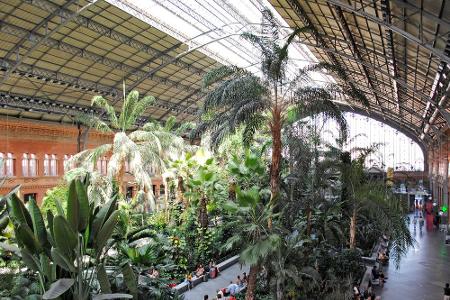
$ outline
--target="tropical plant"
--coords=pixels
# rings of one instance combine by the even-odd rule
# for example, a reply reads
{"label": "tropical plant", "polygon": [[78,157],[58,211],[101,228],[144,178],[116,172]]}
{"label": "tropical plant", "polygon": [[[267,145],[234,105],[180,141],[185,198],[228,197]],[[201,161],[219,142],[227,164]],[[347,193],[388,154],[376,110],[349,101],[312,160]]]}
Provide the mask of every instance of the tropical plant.
{"label": "tropical plant", "polygon": [[250,266],[248,285],[247,286],[246,299],[251,300],[255,299],[255,292],[257,276],[261,269],[263,263],[277,248],[282,239],[277,233],[273,232],[273,228],[269,228],[269,221],[275,217],[270,206],[265,206],[262,202],[262,197],[265,193],[255,186],[246,190],[240,190],[238,185],[236,188],[236,202],[228,201],[225,208],[234,216],[232,221],[228,224],[233,230],[234,235],[225,242],[223,249],[228,250],[236,248],[240,249],[240,259],[242,263]]}
{"label": "tropical plant", "polygon": [[211,132],[211,143],[213,147],[217,147],[223,139],[243,127],[243,139],[248,145],[256,130],[268,125],[272,141],[272,146],[270,176],[271,200],[274,205],[279,192],[279,182],[282,154],[282,129],[290,117],[294,115],[298,118],[305,117],[311,114],[321,113],[325,116],[336,120],[341,127],[345,130],[346,123],[342,113],[333,102],[335,93],[342,93],[367,103],[366,97],[351,84],[343,87],[332,85],[321,87],[314,85],[309,76],[311,71],[327,68],[332,71],[336,71],[337,75],[345,78],[345,73],[337,67],[321,64],[307,67],[302,69],[290,79],[287,68],[289,64],[288,49],[298,34],[306,32],[309,28],[295,28],[282,45],[282,40],[279,36],[280,28],[269,11],[263,11],[264,20],[263,31],[270,33],[262,36],[249,33],[245,33],[241,36],[256,46],[262,52],[261,70],[262,78],[236,66],[223,66],[213,70],[204,77],[203,84],[205,88],[212,88],[208,93],[204,102],[201,123],[193,132],[193,136],[197,136],[207,131]]}
{"label": "tropical plant", "polygon": [[44,214],[44,219],[47,212],[47,211],[51,211],[53,215],[56,215],[58,211],[57,210],[57,206],[56,202],[60,202],[59,203],[63,208],[64,209],[65,208],[69,190],[67,185],[65,184],[61,184],[59,185],[46,191],[45,195],[44,195],[40,209]]}
{"label": "tropical plant", "polygon": [[132,174],[138,186],[140,197],[150,201],[151,208],[155,209],[156,205],[152,194],[151,173],[157,173],[161,174],[165,168],[164,159],[182,150],[184,140],[173,132],[174,122],[172,118],[163,126],[155,122],[148,122],[140,129],[136,129],[136,124],[148,107],[156,100],[151,95],[139,99],[139,91],[132,91],[126,96],[124,86],[124,97],[121,111],[118,115],[112,105],[101,96],[97,96],[92,99],[92,104],[105,111],[108,118],[108,123],[96,116],[84,116],[83,121],[90,126],[101,131],[114,134],[113,143],[101,145],[94,149],[87,149],[73,156],[68,165],[74,165],[92,171],[100,157],[109,157],[107,169],[108,177],[118,185],[120,194],[124,195],[123,184],[123,179],[126,172]]}
{"label": "tropical plant", "polygon": [[[27,267],[38,274],[39,284],[43,299],[52,299],[60,297],[67,299],[88,299],[93,291],[91,286],[96,274],[103,274],[104,268],[102,263],[109,239],[113,232],[117,219],[118,213],[115,199],[100,207],[89,202],[85,187],[81,181],[72,181],[69,186],[66,214],[57,200],[56,203],[58,212],[55,217],[51,211],[47,211],[47,217],[45,221],[35,201],[31,200],[27,209],[15,193],[10,193],[7,197],[8,213],[13,223],[22,258]],[[109,291],[108,284],[98,276],[102,292]],[[112,295],[110,299],[116,296]]]}

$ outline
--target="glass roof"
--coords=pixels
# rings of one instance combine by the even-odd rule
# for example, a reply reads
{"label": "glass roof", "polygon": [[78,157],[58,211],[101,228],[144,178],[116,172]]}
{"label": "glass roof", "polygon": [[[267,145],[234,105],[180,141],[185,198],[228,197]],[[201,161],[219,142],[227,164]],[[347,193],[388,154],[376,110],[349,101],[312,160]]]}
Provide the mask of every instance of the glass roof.
{"label": "glass roof", "polygon": [[[291,31],[287,28],[288,24],[266,0],[186,0],[182,1],[174,0],[121,0],[126,4],[136,7],[154,27],[158,23],[159,29],[189,45],[191,49],[196,49],[224,64],[233,64],[247,69],[255,73],[259,73],[260,51],[241,38],[240,33],[249,32],[257,33],[261,32],[261,10],[270,9],[281,27],[286,27],[283,33],[286,37]],[[288,74],[294,74],[298,68],[318,61],[306,46],[297,43],[290,48],[291,63],[289,65]],[[318,84],[326,83],[334,81],[331,76],[320,74],[312,74],[311,78]]]}

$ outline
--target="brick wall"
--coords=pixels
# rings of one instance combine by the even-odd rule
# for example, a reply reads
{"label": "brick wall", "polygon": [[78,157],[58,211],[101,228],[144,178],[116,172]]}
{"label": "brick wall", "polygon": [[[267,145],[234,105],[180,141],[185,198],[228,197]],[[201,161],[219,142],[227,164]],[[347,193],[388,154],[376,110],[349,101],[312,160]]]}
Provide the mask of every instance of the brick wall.
{"label": "brick wall", "polygon": [[[77,144],[78,130],[76,126],[41,122],[36,122],[24,120],[0,118],[0,153],[6,154],[12,152],[14,159],[14,176],[9,178],[0,188],[0,196],[6,193],[13,187],[20,184],[21,188],[20,192],[22,196],[26,194],[36,194],[36,199],[40,204],[47,190],[58,185],[62,180],[64,173],[64,155],[74,155],[77,151]],[[35,154],[37,159],[37,175],[29,178],[22,175],[22,158],[24,153],[31,154]],[[99,145],[112,142],[112,135],[93,131],[89,133],[87,148],[93,148]],[[56,155],[57,161],[57,176],[44,176],[44,158],[45,154],[52,155]],[[158,177],[152,180],[158,193],[161,181]],[[128,182],[132,181],[131,175],[124,178]]]}

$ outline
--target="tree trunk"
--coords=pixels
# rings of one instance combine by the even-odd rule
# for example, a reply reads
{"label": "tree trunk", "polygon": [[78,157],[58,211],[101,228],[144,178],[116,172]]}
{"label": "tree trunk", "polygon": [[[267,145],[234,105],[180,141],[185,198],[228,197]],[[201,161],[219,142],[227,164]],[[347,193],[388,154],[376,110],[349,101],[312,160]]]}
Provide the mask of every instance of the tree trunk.
{"label": "tree trunk", "polygon": [[272,206],[276,205],[278,199],[279,189],[279,182],[281,163],[282,153],[281,130],[281,114],[278,108],[274,108],[274,110],[272,113],[273,117],[271,129],[272,139],[272,158],[270,172],[271,201],[270,202]]}
{"label": "tree trunk", "polygon": [[311,225],[312,211],[310,206],[309,203],[306,210],[307,216],[307,236],[309,237],[311,234]]}
{"label": "tree trunk", "polygon": [[123,181],[125,171],[124,168],[124,162],[122,161],[120,162],[119,163],[119,169],[117,173],[116,179],[118,187],[119,193],[120,195],[124,196]]}
{"label": "tree trunk", "polygon": [[183,177],[181,176],[177,176],[177,185],[176,202],[179,203],[184,203],[184,186]]}
{"label": "tree trunk", "polygon": [[285,299],[283,297],[284,292],[283,294],[283,289],[281,280],[278,278],[276,281],[276,294],[277,300],[281,300]]}
{"label": "tree trunk", "polygon": [[250,268],[248,279],[247,290],[245,298],[245,300],[254,300],[255,298],[255,292],[256,286],[257,276],[259,272],[259,265],[252,265]]}
{"label": "tree trunk", "polygon": [[164,209],[166,221],[168,221],[169,217],[169,191],[168,182],[166,178],[163,183],[164,183],[164,192],[165,190],[164,199]]}
{"label": "tree trunk", "polygon": [[199,204],[199,222],[201,226],[204,230],[208,228],[209,220],[208,221],[207,204],[207,198],[204,196],[202,196],[202,197]]}
{"label": "tree trunk", "polygon": [[354,249],[356,245],[356,208],[353,208],[353,210],[350,225],[350,239],[349,243],[350,249]]}

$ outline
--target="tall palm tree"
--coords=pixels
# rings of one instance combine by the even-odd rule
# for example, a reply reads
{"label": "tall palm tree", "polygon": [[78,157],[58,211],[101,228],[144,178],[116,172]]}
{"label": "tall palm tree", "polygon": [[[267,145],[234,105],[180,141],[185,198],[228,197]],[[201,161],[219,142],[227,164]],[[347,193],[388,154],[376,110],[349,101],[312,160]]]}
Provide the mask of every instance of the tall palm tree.
{"label": "tall palm tree", "polygon": [[92,127],[100,131],[114,134],[113,143],[100,145],[96,148],[84,150],[73,156],[68,165],[74,165],[78,167],[83,167],[89,170],[94,168],[98,160],[104,156],[108,157],[107,173],[109,178],[116,181],[119,187],[119,194],[124,194],[122,182],[127,168],[129,173],[133,175],[139,189],[139,195],[151,200],[150,203],[153,209],[155,205],[153,198],[151,177],[152,173],[161,174],[165,169],[164,160],[165,159],[181,150],[184,143],[183,139],[172,132],[173,122],[172,118],[165,126],[155,122],[147,122],[142,128],[136,129],[136,123],[145,111],[156,99],[150,95],[139,99],[139,91],[131,91],[128,95],[124,95],[122,108],[120,113],[116,113],[114,107],[103,97],[97,96],[92,99],[92,104],[104,110],[108,118],[106,122],[97,116],[84,116],[83,121]]}
{"label": "tall palm tree", "polygon": [[240,256],[240,260],[245,264],[250,266],[249,277],[245,300],[255,300],[255,293],[257,276],[261,269],[263,262],[280,247],[281,237],[273,229],[268,227],[269,222],[274,216],[271,207],[263,206],[259,189],[254,187],[242,192],[237,185],[236,190],[237,202],[228,201],[226,207],[233,215],[233,221],[228,224],[233,230],[233,236],[226,241],[223,248],[227,250],[233,249],[237,246],[241,249]]}
{"label": "tall palm tree", "polygon": [[204,88],[211,88],[204,101],[201,122],[192,135],[197,136],[207,131],[211,132],[211,142],[213,147],[217,146],[226,137],[242,127],[244,142],[249,143],[255,131],[267,125],[272,139],[271,164],[270,173],[271,203],[275,205],[279,190],[279,180],[283,147],[281,136],[283,127],[293,110],[297,116],[304,117],[311,114],[322,113],[327,117],[335,119],[342,128],[346,126],[345,118],[333,101],[335,93],[344,93],[362,101],[367,102],[363,94],[352,85],[342,88],[335,85],[320,87],[312,83],[309,76],[311,71],[323,69],[325,66],[344,78],[345,74],[339,67],[320,64],[303,68],[294,76],[288,76],[287,67],[289,63],[288,48],[298,34],[307,31],[308,28],[297,28],[288,37],[284,44],[279,36],[280,29],[269,11],[262,12],[266,20],[262,30],[272,34],[260,35],[246,33],[241,36],[257,47],[262,52],[261,71],[261,78],[241,68],[233,66],[223,66],[213,70],[205,75],[203,82]]}

